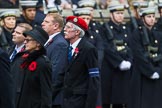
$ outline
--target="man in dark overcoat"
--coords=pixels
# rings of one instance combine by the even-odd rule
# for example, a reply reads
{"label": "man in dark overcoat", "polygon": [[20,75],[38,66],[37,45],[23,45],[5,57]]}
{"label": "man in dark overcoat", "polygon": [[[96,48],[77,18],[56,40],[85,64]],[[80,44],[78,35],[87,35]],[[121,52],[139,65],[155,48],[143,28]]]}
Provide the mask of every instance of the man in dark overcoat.
{"label": "man in dark overcoat", "polygon": [[[58,80],[57,81],[54,86],[53,95],[54,99],[58,91],[62,88],[63,88],[63,108],[95,108],[98,93],[99,75],[97,52],[96,48],[91,44],[83,37],[85,32],[88,28],[86,22],[82,19],[78,17],[74,16],[68,16],[66,20],[67,22],[64,29],[65,37],[65,39],[69,40],[70,43],[68,57],[69,63],[65,69],[65,73],[59,74]],[[70,50],[71,47],[71,52]]]}
{"label": "man in dark overcoat", "polygon": [[161,95],[162,87],[162,78],[161,80],[162,72],[162,32],[157,31],[154,26],[155,24],[155,8],[153,7],[149,7],[147,8],[141,9],[141,17],[143,24],[144,25],[139,25],[139,28],[133,32],[132,41],[131,39],[132,46],[131,44],[134,58],[134,62],[132,76],[130,86],[131,84],[131,89],[130,99],[131,101],[130,108],[161,108],[162,106],[162,101],[161,103],[162,97],[162,93]]}
{"label": "man in dark overcoat", "polygon": [[[126,25],[122,24],[124,21],[124,5],[121,4],[117,1],[112,1],[109,6],[110,14],[110,18],[111,18],[109,22],[104,23],[103,28],[103,34],[105,42],[105,50],[104,57],[101,70],[101,84],[102,96],[102,100],[103,108],[109,108],[111,103],[112,105],[113,103],[113,108],[122,108],[128,105],[129,89],[129,84],[131,72],[132,59],[133,59],[132,53],[130,47],[130,35],[131,37],[129,30]],[[107,25],[110,29],[111,33],[110,33],[106,27]]]}

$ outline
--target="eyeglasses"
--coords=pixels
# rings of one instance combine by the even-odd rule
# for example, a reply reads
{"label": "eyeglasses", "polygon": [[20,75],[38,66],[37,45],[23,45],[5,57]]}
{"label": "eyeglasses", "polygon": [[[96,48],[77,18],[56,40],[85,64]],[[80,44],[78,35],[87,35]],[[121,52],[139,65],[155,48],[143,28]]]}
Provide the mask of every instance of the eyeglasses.
{"label": "eyeglasses", "polygon": [[25,40],[28,44],[29,41],[36,41],[33,39],[24,39],[24,42]]}

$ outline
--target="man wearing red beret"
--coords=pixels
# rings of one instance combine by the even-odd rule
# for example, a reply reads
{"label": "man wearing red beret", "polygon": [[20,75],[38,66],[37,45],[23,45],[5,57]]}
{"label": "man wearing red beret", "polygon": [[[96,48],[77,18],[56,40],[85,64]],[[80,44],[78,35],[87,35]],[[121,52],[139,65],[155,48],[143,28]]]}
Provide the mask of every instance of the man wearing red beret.
{"label": "man wearing red beret", "polygon": [[95,47],[84,38],[85,31],[88,29],[86,22],[82,19],[75,16],[71,16],[67,17],[66,22],[67,22],[64,29],[65,37],[69,42],[70,43],[69,48],[68,58],[69,62],[68,66],[65,69],[64,73],[58,75],[58,81],[54,84],[53,97],[54,99],[57,94],[62,87],[63,89],[63,96],[64,100],[63,104],[63,108],[95,108],[96,104],[98,90],[99,80],[99,73],[98,64],[97,51]]}

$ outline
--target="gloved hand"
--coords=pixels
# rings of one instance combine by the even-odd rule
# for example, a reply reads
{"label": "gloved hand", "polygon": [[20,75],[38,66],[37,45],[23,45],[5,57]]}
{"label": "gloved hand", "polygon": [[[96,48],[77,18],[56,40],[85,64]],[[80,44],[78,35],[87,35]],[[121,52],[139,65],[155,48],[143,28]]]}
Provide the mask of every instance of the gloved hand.
{"label": "gloved hand", "polygon": [[154,79],[159,79],[160,77],[158,73],[156,72],[154,72],[152,76],[149,78]]}
{"label": "gloved hand", "polygon": [[128,61],[123,60],[119,66],[120,70],[122,71],[129,70],[131,67],[131,63]]}

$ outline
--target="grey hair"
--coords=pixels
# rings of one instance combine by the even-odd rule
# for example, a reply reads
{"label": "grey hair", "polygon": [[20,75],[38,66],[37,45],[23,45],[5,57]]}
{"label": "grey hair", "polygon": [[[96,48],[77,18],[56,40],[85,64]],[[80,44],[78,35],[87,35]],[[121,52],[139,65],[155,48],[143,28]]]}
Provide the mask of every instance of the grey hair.
{"label": "grey hair", "polygon": [[74,28],[75,30],[79,30],[80,32],[80,38],[81,38],[85,35],[85,31],[78,26],[74,24]]}

